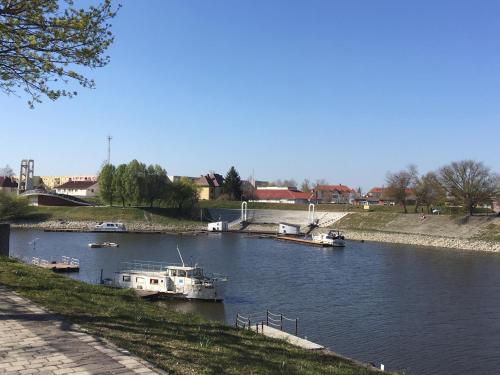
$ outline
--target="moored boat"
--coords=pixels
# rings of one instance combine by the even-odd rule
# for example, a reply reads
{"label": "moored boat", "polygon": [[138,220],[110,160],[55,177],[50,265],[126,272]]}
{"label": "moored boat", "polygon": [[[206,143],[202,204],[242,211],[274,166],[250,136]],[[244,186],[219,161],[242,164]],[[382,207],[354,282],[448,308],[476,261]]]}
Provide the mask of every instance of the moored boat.
{"label": "moored boat", "polygon": [[334,231],[332,230],[327,233],[321,233],[314,235],[312,235],[312,241],[316,243],[325,244],[334,247],[345,247],[345,238],[340,231]]}
{"label": "moored boat", "polygon": [[95,229],[96,231],[117,232],[121,232],[126,231],[126,227],[123,223],[115,222],[102,222],[100,223],[95,225]]}
{"label": "moored boat", "polygon": [[112,242],[104,242],[102,243],[90,243],[87,245],[91,248],[95,248],[112,247],[119,247],[119,244]]}
{"label": "moored boat", "polygon": [[225,285],[227,281],[227,277],[220,275],[206,274],[202,268],[196,265],[192,266],[173,264],[167,264],[152,262],[130,262],[132,263],[122,263],[120,271],[116,272],[113,285],[124,288],[131,288],[146,291],[156,292],[159,294],[178,298],[215,301],[223,301],[225,292]]}

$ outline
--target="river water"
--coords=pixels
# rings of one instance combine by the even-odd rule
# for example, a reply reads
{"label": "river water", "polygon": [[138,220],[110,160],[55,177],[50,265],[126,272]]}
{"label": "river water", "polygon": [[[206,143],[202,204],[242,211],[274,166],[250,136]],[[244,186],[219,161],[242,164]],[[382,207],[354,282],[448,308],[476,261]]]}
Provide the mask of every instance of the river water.
{"label": "river water", "polygon": [[[193,236],[146,234],[49,233],[33,230],[12,230],[10,254],[28,259],[35,256],[54,261],[64,255],[80,259],[81,271],[71,276],[89,282],[98,282],[102,268],[105,277],[111,277],[122,261],[143,260],[179,263],[176,244],[181,248],[185,262],[197,262],[207,271],[227,274],[230,278],[224,303],[162,302],[172,308],[197,313],[233,324],[237,312],[245,314],[269,310],[299,318],[299,335],[321,344],[339,353],[365,362],[384,363],[387,370],[405,370],[410,374],[500,374],[500,255],[495,254],[372,243],[348,242],[346,249],[325,249],[234,234],[213,234]],[[88,249],[88,242],[119,242],[120,248]]]}

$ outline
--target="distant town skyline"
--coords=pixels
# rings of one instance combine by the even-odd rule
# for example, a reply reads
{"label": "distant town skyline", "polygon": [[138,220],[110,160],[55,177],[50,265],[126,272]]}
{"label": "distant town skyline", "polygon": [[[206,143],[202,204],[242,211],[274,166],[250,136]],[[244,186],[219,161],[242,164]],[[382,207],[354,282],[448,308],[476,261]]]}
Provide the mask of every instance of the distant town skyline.
{"label": "distant town skyline", "polygon": [[0,154],[0,167],[9,164],[17,175],[21,159],[34,158],[36,175],[94,175],[107,158],[107,135],[112,134],[111,162],[117,164],[136,159],[146,163],[159,163],[172,175],[200,175],[212,170],[224,175],[233,164],[244,179],[253,174],[258,180],[295,179],[299,185],[305,178],[367,189],[384,184],[386,172],[402,169],[413,162],[423,174],[455,160],[472,159],[480,161],[498,172],[500,164],[498,141],[500,137],[500,52],[497,47],[500,25],[496,19],[500,5],[492,1],[473,3],[464,1],[403,3],[395,1],[373,2],[281,1],[202,2],[151,1],[147,8],[136,2],[126,2],[113,23],[116,40],[109,52],[112,62],[102,70],[85,72],[97,82],[96,90],[79,89],[77,98],[43,102],[30,111],[24,97],[0,95],[2,147]]}

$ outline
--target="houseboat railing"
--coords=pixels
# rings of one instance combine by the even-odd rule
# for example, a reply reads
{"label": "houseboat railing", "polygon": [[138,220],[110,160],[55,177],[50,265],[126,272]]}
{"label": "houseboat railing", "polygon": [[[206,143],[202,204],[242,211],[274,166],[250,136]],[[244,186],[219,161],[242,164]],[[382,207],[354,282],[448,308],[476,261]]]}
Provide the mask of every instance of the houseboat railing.
{"label": "houseboat railing", "polygon": [[235,328],[250,329],[255,326],[255,330],[258,332],[263,332],[264,325],[278,329],[284,331],[290,325],[285,322],[291,322],[294,326],[294,335],[297,336],[298,332],[298,318],[290,318],[280,313],[274,313],[268,310],[264,312],[260,313],[255,313],[247,315],[246,316],[239,313],[236,314],[235,324]]}

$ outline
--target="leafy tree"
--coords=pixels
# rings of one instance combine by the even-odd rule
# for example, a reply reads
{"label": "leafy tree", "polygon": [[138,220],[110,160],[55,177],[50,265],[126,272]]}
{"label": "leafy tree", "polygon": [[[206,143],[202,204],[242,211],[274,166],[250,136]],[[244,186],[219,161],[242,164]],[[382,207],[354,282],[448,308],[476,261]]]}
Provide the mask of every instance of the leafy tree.
{"label": "leafy tree", "polygon": [[122,203],[122,207],[125,207],[125,203],[127,195],[126,196],[125,176],[127,168],[127,164],[120,164],[116,169],[113,178],[112,184],[113,190],[113,194],[116,198],[120,199]]}
{"label": "leafy tree", "polygon": [[150,165],[146,170],[144,184],[144,195],[145,199],[150,205],[150,207],[153,207],[154,201],[160,199],[165,196],[167,185],[169,182],[166,171],[162,167],[158,165]]}
{"label": "leafy tree", "polygon": [[111,164],[107,164],[102,167],[98,177],[99,191],[100,197],[105,201],[109,202],[109,205],[112,206],[113,200],[113,179],[115,171],[115,166]]}
{"label": "leafy tree", "polygon": [[414,188],[417,176],[417,170],[415,166],[411,165],[406,169],[393,173],[388,173],[386,179],[387,184],[387,188],[385,194],[389,197],[393,199],[398,203],[402,205],[406,214],[407,212],[407,199],[410,194],[410,191]]}
{"label": "leafy tree", "polygon": [[10,177],[14,176],[14,173],[12,169],[9,165],[4,166],[6,167],[0,168],[0,176],[5,177]]}
{"label": "leafy tree", "polygon": [[234,166],[232,166],[227,173],[224,181],[223,188],[223,193],[227,194],[232,200],[240,200],[242,195],[242,190],[241,186],[242,184],[241,179],[239,175]]}
{"label": "leafy tree", "polygon": [[31,108],[35,102],[41,102],[41,96],[45,94],[50,100],[55,100],[62,96],[73,97],[77,91],[67,91],[61,87],[71,80],[79,83],[82,87],[93,88],[95,85],[94,81],[73,70],[75,67],[96,68],[105,66],[109,61],[109,56],[103,55],[113,41],[109,21],[117,14],[111,5],[111,0],[105,0],[97,6],[91,6],[87,9],[78,9],[74,7],[73,0],[0,0],[0,89],[9,94],[21,87],[31,98],[28,102]]}
{"label": "leafy tree", "polygon": [[139,162],[134,159],[127,166],[125,171],[124,178],[125,196],[128,201],[139,206],[144,197],[144,186],[145,170],[146,168],[144,164]]}
{"label": "leafy tree", "polygon": [[198,199],[198,190],[195,184],[189,179],[184,178],[182,179],[168,184],[168,186],[165,200],[168,205],[175,208],[180,212],[193,209],[197,205]]}
{"label": "leafy tree", "polygon": [[415,207],[415,212],[417,212],[419,205],[425,205],[427,209],[427,213],[430,213],[430,207],[444,201],[445,197],[445,192],[443,188],[438,179],[438,176],[433,172],[429,172],[417,180],[414,191],[416,198],[417,203]]}
{"label": "leafy tree", "polygon": [[20,219],[25,217],[30,214],[32,208],[28,205],[28,201],[25,197],[20,197],[5,193],[0,190],[0,220],[11,220]]}
{"label": "leafy tree", "polygon": [[497,192],[498,186],[498,176],[492,173],[490,169],[479,162],[471,160],[465,160],[450,163],[439,170],[439,179],[442,185],[448,194],[455,199],[456,202],[465,206],[470,215],[473,215],[473,210],[478,204],[485,203],[490,200],[493,195]]}

